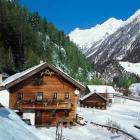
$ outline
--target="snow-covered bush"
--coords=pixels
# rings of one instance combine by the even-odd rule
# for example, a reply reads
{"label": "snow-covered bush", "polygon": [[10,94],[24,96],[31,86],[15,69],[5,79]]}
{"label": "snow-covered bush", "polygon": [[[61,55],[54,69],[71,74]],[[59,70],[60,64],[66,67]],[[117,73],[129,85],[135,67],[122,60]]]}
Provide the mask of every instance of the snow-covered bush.
{"label": "snow-covered bush", "polygon": [[106,125],[112,127],[116,128],[121,129],[121,128],[120,124],[115,121],[114,121],[110,119],[109,119],[106,121]]}

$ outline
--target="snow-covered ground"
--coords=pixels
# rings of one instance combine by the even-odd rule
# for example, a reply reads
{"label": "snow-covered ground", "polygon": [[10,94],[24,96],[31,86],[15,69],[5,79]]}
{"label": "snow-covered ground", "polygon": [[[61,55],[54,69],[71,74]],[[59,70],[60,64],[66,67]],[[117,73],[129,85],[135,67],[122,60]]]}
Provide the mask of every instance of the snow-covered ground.
{"label": "snow-covered ground", "polygon": [[[14,112],[8,109],[2,108],[0,108],[0,140],[54,140],[55,138],[56,127],[48,128],[36,128],[33,126],[29,126],[24,123]],[[65,139],[66,140],[79,140],[77,139],[86,140],[110,140],[111,135],[112,136],[116,136],[119,134],[112,133],[104,128],[102,128],[94,126],[88,122],[89,123],[85,126],[76,126],[67,128],[63,128],[63,136]],[[124,140],[124,138],[122,135],[121,138],[117,139],[118,140]],[[92,118],[92,113],[91,116]]]}
{"label": "snow-covered ground", "polygon": [[124,131],[128,132],[137,138],[140,139],[140,132],[136,127],[135,129],[134,125],[139,125],[140,127],[140,112],[139,107],[140,109],[140,103],[138,102],[125,99],[123,99],[115,98],[116,103],[112,103],[114,104],[106,110],[100,110],[88,108],[79,108],[78,110],[79,114],[83,115],[84,118],[89,121],[92,122],[92,121],[101,124],[106,124],[108,120],[111,120],[115,122],[120,125],[121,129],[126,130]]}
{"label": "snow-covered ground", "polygon": [[[132,101],[124,99],[115,98],[116,103],[112,103],[114,104],[106,110],[99,110],[91,108],[78,108],[78,113],[84,117],[87,122],[88,120],[87,125],[83,126],[76,126],[65,128],[63,128],[63,137],[67,140],[111,140],[112,135],[113,136],[117,136],[119,135],[120,137],[114,139],[117,140],[129,140],[124,136],[119,134],[113,133],[104,128],[98,127],[91,124],[90,123],[90,122],[94,122],[102,124],[106,124],[106,123],[109,119],[119,124],[121,128],[133,135],[139,139],[140,139],[140,131],[132,126],[136,125],[135,124],[139,125],[140,123],[140,113],[139,109],[140,107],[140,103],[135,101]],[[47,140],[54,140],[55,138],[56,127],[48,128],[36,128],[33,126],[29,126],[24,123],[14,112],[8,109],[6,109],[0,108],[0,140]]]}
{"label": "snow-covered ground", "polygon": [[130,92],[131,90],[132,95],[136,97],[140,97],[140,83],[134,83],[130,85],[129,90]]}
{"label": "snow-covered ground", "polygon": [[18,116],[12,111],[8,109],[2,108],[0,108],[0,140],[55,140],[53,139],[52,139],[48,136],[45,134],[44,134],[36,129],[35,127],[26,125],[23,121],[22,122],[19,116]]}

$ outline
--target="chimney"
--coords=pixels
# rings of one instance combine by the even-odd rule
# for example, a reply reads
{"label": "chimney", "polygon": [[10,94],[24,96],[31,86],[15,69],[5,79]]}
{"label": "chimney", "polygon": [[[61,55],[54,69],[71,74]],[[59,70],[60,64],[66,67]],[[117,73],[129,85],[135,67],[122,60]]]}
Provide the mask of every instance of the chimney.
{"label": "chimney", "polygon": [[0,83],[2,83],[2,79],[3,75],[1,73],[0,75]]}
{"label": "chimney", "polygon": [[40,64],[43,64],[44,63],[43,60],[40,60]]}

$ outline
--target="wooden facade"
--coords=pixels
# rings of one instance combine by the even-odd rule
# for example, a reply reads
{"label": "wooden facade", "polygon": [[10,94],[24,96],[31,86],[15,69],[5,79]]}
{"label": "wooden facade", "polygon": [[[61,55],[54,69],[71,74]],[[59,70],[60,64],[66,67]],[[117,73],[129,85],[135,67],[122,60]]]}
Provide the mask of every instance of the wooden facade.
{"label": "wooden facade", "polygon": [[92,93],[96,93],[104,98],[109,102],[107,103],[112,103],[112,101],[113,97],[116,92],[112,86],[104,85],[87,85],[86,90],[86,92],[87,94]]}
{"label": "wooden facade", "polygon": [[103,97],[98,94],[94,93],[95,94],[91,94],[89,97],[81,99],[80,102],[80,106],[83,107],[87,107],[88,109],[88,107],[100,109],[106,109],[107,104],[107,100]]}
{"label": "wooden facade", "polygon": [[83,96],[80,100],[81,106],[86,107],[94,107],[100,109],[106,109],[107,105],[111,104],[112,102],[112,100],[114,95],[112,94],[116,93],[113,87],[112,86],[102,85],[87,85],[86,90],[86,92],[87,94]]}
{"label": "wooden facade", "polygon": [[51,65],[46,64],[42,64],[41,66],[34,70],[28,73],[28,72],[23,76],[7,84],[10,94],[10,108],[16,110],[17,110],[22,114],[27,114],[31,113],[34,114],[34,118],[35,120],[34,124],[37,126],[44,126],[49,125],[53,126],[57,124],[58,122],[69,123],[75,121],[76,117],[77,102],[78,98],[77,94],[74,93],[77,89],[82,91],[85,87],[75,80]]}

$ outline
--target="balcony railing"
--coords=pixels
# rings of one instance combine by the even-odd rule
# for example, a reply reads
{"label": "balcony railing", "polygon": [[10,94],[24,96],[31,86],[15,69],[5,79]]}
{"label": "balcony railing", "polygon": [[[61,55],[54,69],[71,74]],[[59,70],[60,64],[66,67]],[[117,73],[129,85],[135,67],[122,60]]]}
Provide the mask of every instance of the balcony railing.
{"label": "balcony railing", "polygon": [[27,109],[40,110],[50,110],[57,109],[55,110],[60,109],[60,110],[63,109],[69,109],[69,111],[72,107],[72,105],[71,101],[67,101],[51,100],[38,102],[34,100],[35,101],[31,100],[19,100],[21,101],[17,101],[17,108],[21,110],[23,109]]}

